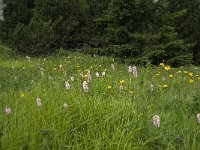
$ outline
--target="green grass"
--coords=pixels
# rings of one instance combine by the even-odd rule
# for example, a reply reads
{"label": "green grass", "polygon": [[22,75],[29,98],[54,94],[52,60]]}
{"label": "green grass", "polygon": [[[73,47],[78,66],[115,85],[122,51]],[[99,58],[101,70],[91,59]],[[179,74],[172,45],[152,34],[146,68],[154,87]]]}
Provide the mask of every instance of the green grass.
{"label": "green grass", "polygon": [[[44,150],[53,149],[79,149],[88,150],[93,149],[97,150],[102,149],[124,150],[135,149],[147,150],[175,149],[196,150],[200,149],[200,124],[198,123],[196,115],[200,112],[200,81],[196,75],[200,75],[200,69],[194,66],[172,69],[165,71],[163,67],[155,67],[151,66],[145,67],[138,67],[138,75],[137,79],[128,73],[128,65],[115,62],[112,58],[104,57],[94,57],[77,53],[70,53],[68,57],[54,56],[31,58],[30,62],[24,57],[12,57],[7,54],[8,49],[1,45],[0,66],[0,134],[1,145],[0,149],[7,150],[12,149],[33,150],[40,149]],[[92,83],[89,83],[89,93],[84,93],[82,87],[82,83],[85,79],[81,78],[80,71],[91,69],[92,79]],[[160,127],[156,128],[153,124],[152,117],[156,114],[160,116],[161,122]],[[105,70],[107,76],[98,78],[94,76],[96,71],[100,73]],[[35,99],[39,96],[42,101],[42,108],[37,107]],[[119,88],[120,84],[119,80],[125,80],[124,91],[120,92]],[[71,86],[70,91],[66,91],[64,84],[68,79]],[[10,115],[6,115],[5,110],[6,106],[10,107],[12,111]],[[110,66],[111,62],[115,64],[116,69],[112,70]],[[64,109],[64,102],[68,103],[68,108]],[[61,63],[63,66],[63,71],[58,68]],[[74,81],[69,80],[73,75]],[[195,82],[189,83],[190,78]],[[189,72],[192,72],[193,76],[189,76]],[[151,84],[155,85],[151,91]],[[162,88],[166,84],[169,88]],[[43,67],[43,76],[40,74]],[[168,77],[171,73],[173,77]],[[52,76],[52,81],[48,78]],[[109,90],[108,86],[113,86]],[[176,72],[181,71],[181,73]]]}

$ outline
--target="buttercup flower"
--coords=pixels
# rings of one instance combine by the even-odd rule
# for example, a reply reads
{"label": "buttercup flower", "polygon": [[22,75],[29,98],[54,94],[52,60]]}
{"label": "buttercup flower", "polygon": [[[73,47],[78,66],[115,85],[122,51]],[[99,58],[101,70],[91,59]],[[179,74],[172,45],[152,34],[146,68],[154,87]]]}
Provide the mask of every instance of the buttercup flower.
{"label": "buttercup flower", "polygon": [[170,66],[166,66],[163,68],[167,71],[171,69],[171,67]]}
{"label": "buttercup flower", "polygon": [[192,77],[194,75],[190,72],[188,75]]}
{"label": "buttercup flower", "polygon": [[163,84],[163,88],[168,88],[168,85],[165,84],[164,86]]}
{"label": "buttercup flower", "polygon": [[160,63],[160,66],[164,67],[165,66],[164,63]]}
{"label": "buttercup flower", "polygon": [[189,81],[190,85],[191,84],[195,81],[191,79]]}
{"label": "buttercup flower", "polygon": [[124,80],[120,80],[120,84],[124,84],[126,82]]}
{"label": "buttercup flower", "polygon": [[106,87],[109,89],[110,89],[113,87],[111,86]]}

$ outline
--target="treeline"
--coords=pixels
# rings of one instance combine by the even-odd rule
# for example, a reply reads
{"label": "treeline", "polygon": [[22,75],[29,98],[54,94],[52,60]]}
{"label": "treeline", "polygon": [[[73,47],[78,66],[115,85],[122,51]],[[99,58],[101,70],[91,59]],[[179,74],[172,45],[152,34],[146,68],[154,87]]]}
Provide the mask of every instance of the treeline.
{"label": "treeline", "polygon": [[92,53],[104,55],[110,55],[135,63],[146,64],[148,63],[157,64],[164,60],[165,62],[174,66],[178,66],[192,63],[196,64],[200,64],[200,2],[197,0],[3,0],[4,4],[3,9],[3,15],[4,19],[0,23],[0,33],[1,41],[10,46],[14,51],[31,55],[48,54],[54,52],[60,48],[68,49],[72,50],[77,49]]}

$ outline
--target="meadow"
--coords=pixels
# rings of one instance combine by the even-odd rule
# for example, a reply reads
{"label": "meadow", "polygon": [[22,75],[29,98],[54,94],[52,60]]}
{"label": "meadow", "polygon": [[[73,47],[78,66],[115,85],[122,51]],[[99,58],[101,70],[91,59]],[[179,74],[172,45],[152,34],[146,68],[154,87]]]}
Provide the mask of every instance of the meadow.
{"label": "meadow", "polygon": [[[55,55],[35,57],[15,56],[9,56],[6,48],[1,45],[0,65],[0,149],[5,150],[15,149],[22,150],[74,149],[93,150],[150,150],[175,149],[196,150],[200,149],[200,120],[197,116],[200,112],[200,67],[192,66],[173,68],[163,62],[158,66],[137,66],[137,77],[128,71],[129,64],[117,62],[114,58],[101,56],[94,56],[78,53],[68,52],[68,55]],[[153,120],[154,115],[158,115],[160,120],[157,120],[157,125]],[[87,82],[87,89],[83,90],[83,81]]]}

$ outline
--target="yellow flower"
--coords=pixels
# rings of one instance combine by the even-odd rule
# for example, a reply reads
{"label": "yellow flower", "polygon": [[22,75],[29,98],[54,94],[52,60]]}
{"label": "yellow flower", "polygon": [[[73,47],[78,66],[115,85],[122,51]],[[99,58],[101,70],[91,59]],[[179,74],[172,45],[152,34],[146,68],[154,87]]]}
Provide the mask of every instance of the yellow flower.
{"label": "yellow flower", "polygon": [[173,77],[172,73],[171,75],[168,76],[172,78],[173,78]]}
{"label": "yellow flower", "polygon": [[192,78],[193,75],[190,71],[189,76],[191,76]]}
{"label": "yellow flower", "polygon": [[26,95],[23,93],[22,92],[20,96],[23,97]]}
{"label": "yellow flower", "polygon": [[124,84],[126,82],[124,80],[120,80],[120,84]]}
{"label": "yellow flower", "polygon": [[160,66],[164,67],[165,66],[164,63],[160,63]]}
{"label": "yellow flower", "polygon": [[111,86],[106,87],[109,89],[110,89],[113,87]]}
{"label": "yellow flower", "polygon": [[194,82],[191,78],[189,81],[190,85],[191,84]]}
{"label": "yellow flower", "polygon": [[200,77],[196,78],[199,80],[200,80]]}
{"label": "yellow flower", "polygon": [[87,73],[85,76],[84,74],[84,78],[87,78],[88,77]]}
{"label": "yellow flower", "polygon": [[163,68],[167,71],[171,69],[171,67],[170,66],[166,66]]}
{"label": "yellow flower", "polygon": [[179,70],[178,73],[182,73],[183,72]]}
{"label": "yellow flower", "polygon": [[163,88],[168,88],[168,85],[165,84],[164,86],[163,84]]}

